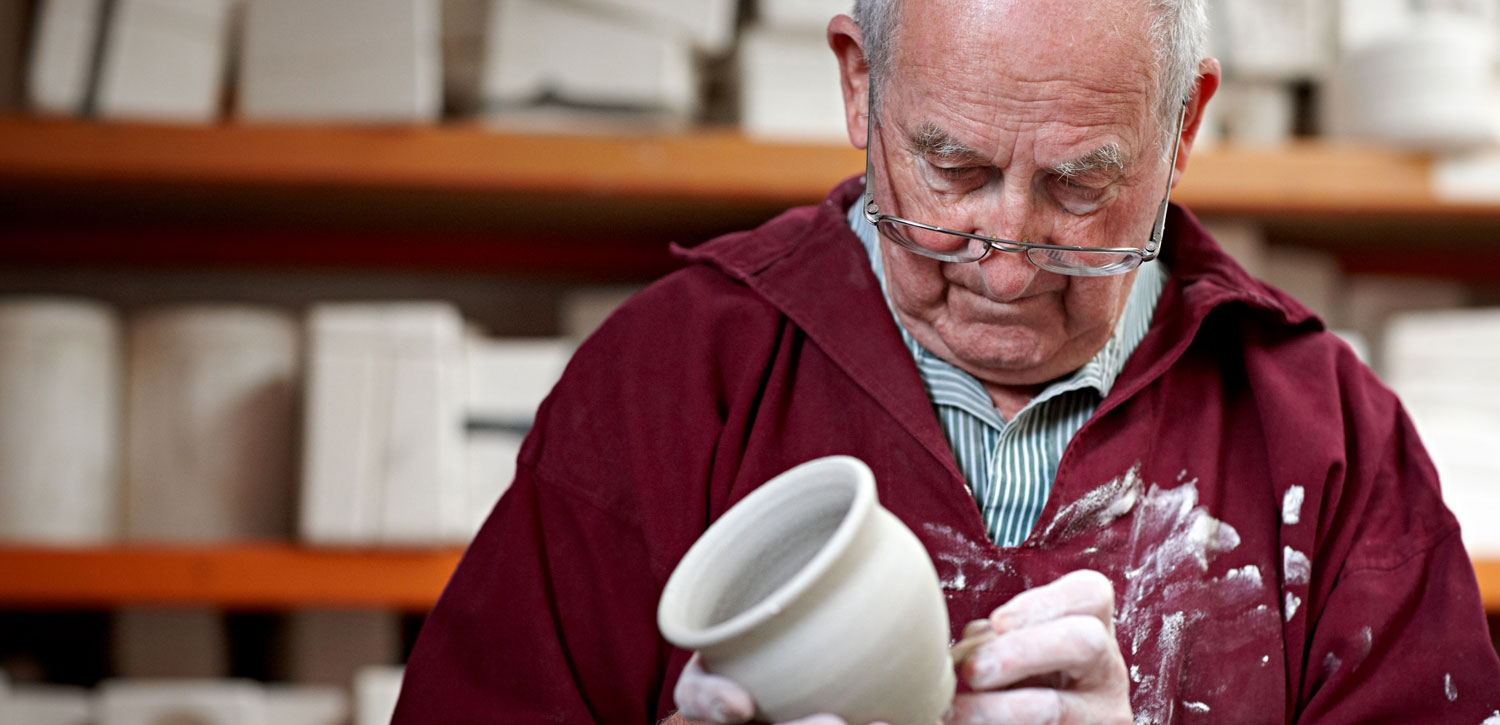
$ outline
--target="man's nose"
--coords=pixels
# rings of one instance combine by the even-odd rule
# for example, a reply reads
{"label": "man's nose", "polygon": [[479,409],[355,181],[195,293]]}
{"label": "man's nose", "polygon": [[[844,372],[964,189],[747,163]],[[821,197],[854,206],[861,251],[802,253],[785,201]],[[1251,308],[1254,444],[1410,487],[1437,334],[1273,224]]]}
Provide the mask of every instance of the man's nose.
{"label": "man's nose", "polygon": [[[974,233],[1009,241],[1046,242],[1034,198],[1029,186],[1007,180],[983,211]],[[989,297],[1000,300],[1007,300],[1019,297],[1030,285],[1040,270],[1027,259],[1024,249],[1017,251],[1006,251],[1002,242],[1002,248],[994,249],[987,257],[976,264]]]}
{"label": "man's nose", "polygon": [[1007,177],[990,193],[981,195],[974,212],[974,233],[1003,240],[1037,242],[1043,242],[1046,230],[1041,227],[1046,222],[1039,213],[1041,208],[1031,184],[1025,178]]}

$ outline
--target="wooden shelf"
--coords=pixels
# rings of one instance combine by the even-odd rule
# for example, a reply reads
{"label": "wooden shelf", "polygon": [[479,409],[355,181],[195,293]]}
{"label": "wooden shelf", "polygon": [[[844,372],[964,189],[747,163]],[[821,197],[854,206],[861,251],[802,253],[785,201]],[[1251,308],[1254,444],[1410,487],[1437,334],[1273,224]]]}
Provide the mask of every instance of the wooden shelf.
{"label": "wooden shelf", "polygon": [[[461,549],[336,549],[265,543],[217,546],[124,546],[76,549],[19,547],[0,548],[0,608],[54,607],[103,608],[127,605],[201,605],[237,609],[285,609],[301,607],[372,607],[424,611],[432,607],[462,555]],[[1474,564],[1486,612],[1500,615],[1500,560],[1476,560]]]}
{"label": "wooden shelf", "polygon": [[801,201],[821,198],[835,182],[861,169],[864,156],[852,149],[826,145],[760,144],[727,129],[665,135],[596,136],[501,133],[475,125],[399,126],[242,125],[180,126],[0,118],[0,178],[49,182],[207,183],[214,184],[456,191],[693,199]]}
{"label": "wooden shelf", "polygon": [[[759,143],[727,128],[601,136],[506,132],[475,125],[388,126],[224,124],[197,126],[0,117],[0,254],[0,266],[360,268],[498,273],[645,282],[675,267],[667,242],[690,246],[724,233],[755,226],[789,205],[817,202],[838,181],[863,169],[863,153],[839,144]],[[1272,151],[1222,147],[1198,151],[1175,197],[1201,216],[1254,217],[1275,241],[1326,249],[1351,273],[1427,275],[1490,282],[1500,279],[1500,203],[1453,203],[1436,198],[1431,189],[1432,159],[1383,149],[1303,143]],[[1412,238],[1421,238],[1421,254],[1413,254]]]}
{"label": "wooden shelf", "polygon": [[[820,199],[835,182],[863,169],[863,153],[839,144],[757,143],[730,129],[704,129],[681,133],[596,136],[500,132],[475,125],[395,126],[242,125],[176,126],[0,117],[0,179],[15,182],[264,186],[282,189],[355,189],[561,195],[582,198],[618,197],[723,202],[803,203]],[[1424,156],[1374,148],[1303,143],[1272,151],[1214,148],[1197,152],[1177,197],[1201,213],[1306,214],[1406,216],[1478,216],[1500,220],[1500,204],[1452,203],[1438,199],[1430,190],[1431,160]]]}
{"label": "wooden shelf", "polygon": [[0,606],[12,608],[41,607],[89,608],[128,605],[205,605],[236,609],[280,609],[300,607],[366,607],[424,611],[432,607],[463,553],[458,549],[347,549],[313,548],[275,542],[218,546],[128,546],[76,549],[54,548],[0,548]]}
{"label": "wooden shelf", "polygon": [[1500,615],[1500,560],[1475,559],[1474,565],[1485,610],[1493,615]]}

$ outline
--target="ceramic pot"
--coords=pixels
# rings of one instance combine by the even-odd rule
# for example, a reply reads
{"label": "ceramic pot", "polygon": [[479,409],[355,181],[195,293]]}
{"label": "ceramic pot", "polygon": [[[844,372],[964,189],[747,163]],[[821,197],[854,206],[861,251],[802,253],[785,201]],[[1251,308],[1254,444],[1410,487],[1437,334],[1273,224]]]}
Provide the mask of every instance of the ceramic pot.
{"label": "ceramic pot", "polygon": [[956,680],[947,648],[949,629],[945,603],[933,565],[916,536],[878,503],[873,475],[863,461],[836,455],[796,466],[755,490],[716,521],[689,550],[666,583],[657,620],[664,636],[676,646],[699,652],[704,669],[733,679],[750,691],[759,709],[756,718],[775,722],[827,711],[841,716],[853,725],[879,720],[898,725],[933,725],[951,702]]}

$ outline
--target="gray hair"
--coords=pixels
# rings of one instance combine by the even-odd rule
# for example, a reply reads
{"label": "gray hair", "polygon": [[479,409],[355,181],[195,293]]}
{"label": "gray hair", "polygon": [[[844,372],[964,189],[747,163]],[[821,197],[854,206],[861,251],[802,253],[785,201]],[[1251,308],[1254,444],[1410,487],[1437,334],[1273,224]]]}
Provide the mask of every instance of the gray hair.
{"label": "gray hair", "polygon": [[[1199,64],[1207,54],[1208,19],[1204,0],[1145,0],[1152,15],[1148,39],[1154,49],[1160,72],[1156,79],[1159,97],[1158,120],[1165,134],[1171,134],[1181,104],[1187,99],[1197,78]],[[870,100],[872,109],[878,108],[880,83],[891,74],[891,47],[899,30],[899,0],[855,0],[852,16],[861,29],[865,56],[870,68]]]}

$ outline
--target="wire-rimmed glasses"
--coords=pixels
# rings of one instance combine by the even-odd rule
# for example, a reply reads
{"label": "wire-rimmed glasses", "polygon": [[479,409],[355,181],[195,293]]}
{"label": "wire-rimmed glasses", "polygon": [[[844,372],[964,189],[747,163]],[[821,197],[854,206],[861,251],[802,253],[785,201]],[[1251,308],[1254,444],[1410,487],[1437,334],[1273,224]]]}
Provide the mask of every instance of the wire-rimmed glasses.
{"label": "wire-rimmed glasses", "polygon": [[[1172,183],[1172,174],[1169,170],[1166,186],[1150,235],[1143,247],[1093,247],[1054,245],[1010,240],[954,230],[881,213],[874,198],[874,183],[870,152],[873,139],[873,113],[867,113],[866,178],[864,215],[885,237],[916,254],[945,262],[964,263],[981,261],[993,251],[1023,253],[1032,264],[1047,271],[1071,276],[1106,276],[1126,273],[1157,257],[1163,237]],[[1185,102],[1180,110],[1176,131],[1173,138],[1172,169],[1176,165],[1186,108]]]}

